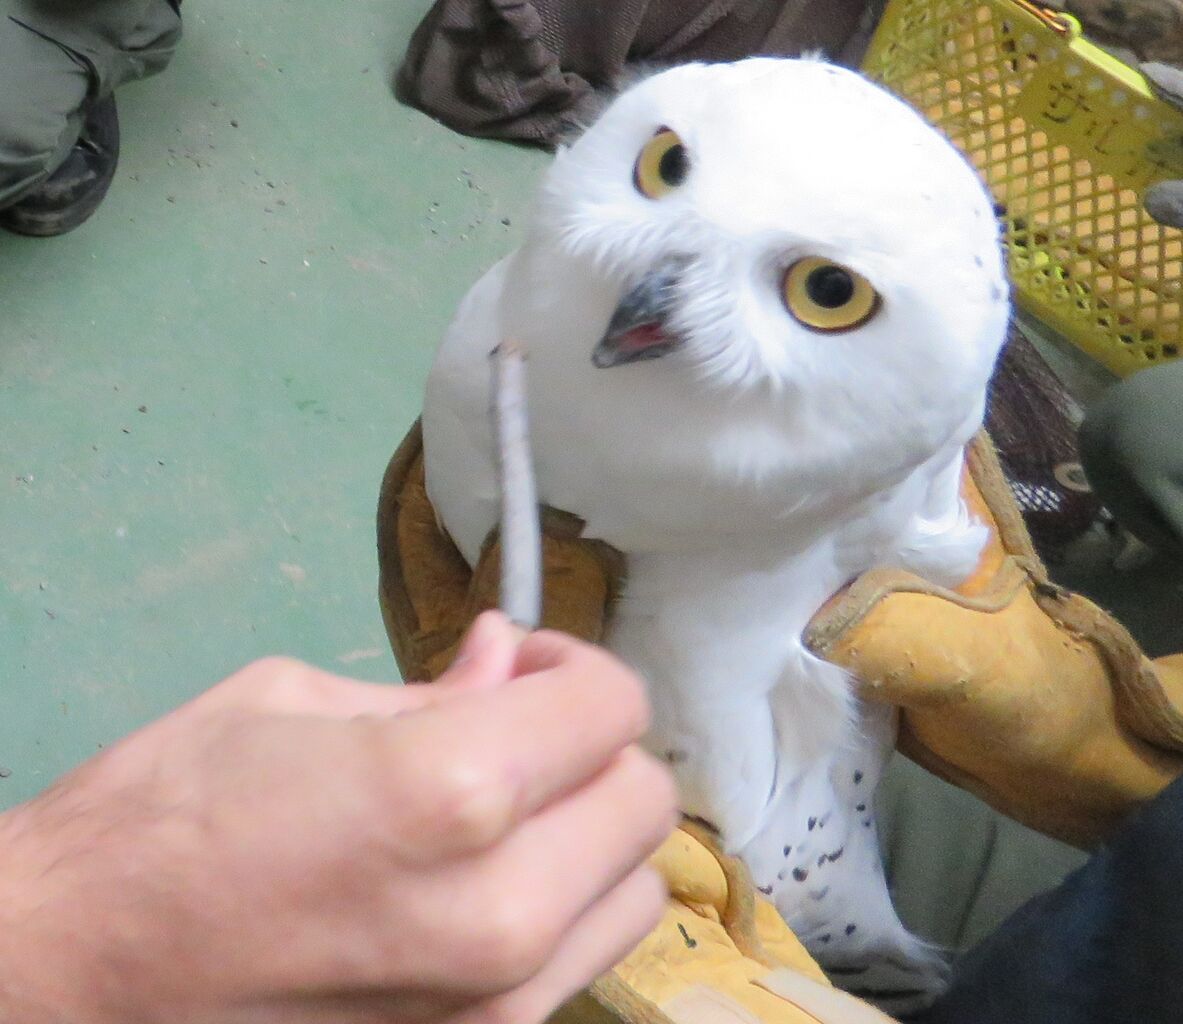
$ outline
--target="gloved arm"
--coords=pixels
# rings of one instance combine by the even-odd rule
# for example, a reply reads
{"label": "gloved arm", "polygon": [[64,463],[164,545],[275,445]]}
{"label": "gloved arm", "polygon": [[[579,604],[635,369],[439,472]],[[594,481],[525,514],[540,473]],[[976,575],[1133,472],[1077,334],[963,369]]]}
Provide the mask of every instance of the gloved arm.
{"label": "gloved arm", "polygon": [[[898,570],[868,573],[819,612],[805,637],[815,652],[850,669],[863,683],[865,696],[901,707],[900,749],[918,763],[1038,831],[1086,848],[1103,839],[1131,808],[1156,794],[1183,771],[1183,655],[1151,663],[1117,622],[1089,602],[1052,585],[1036,555],[989,441],[983,438],[972,449],[965,492],[975,514],[992,527],[993,539],[974,578],[954,594]],[[474,574],[438,526],[423,486],[422,449],[415,430],[390,464],[379,508],[380,598],[395,653],[407,678],[429,679],[451,660],[454,644],[477,612],[496,603],[496,543],[491,541]],[[546,521],[543,624],[598,642],[625,570],[622,558],[603,544],[580,539],[578,521],[557,514]]]}
{"label": "gloved arm", "polygon": [[808,635],[815,652],[850,669],[863,683],[866,698],[889,702],[901,708],[899,750],[935,774],[971,792],[1006,815],[1048,835],[1087,849],[1103,839],[1137,805],[1154,796],[1183,772],[1183,655],[1150,662],[1121,625],[1086,599],[1051,585],[1031,544],[990,445],[983,438],[972,449],[966,492],[975,515],[992,526],[994,540],[975,576],[955,594],[894,570],[867,574],[817,616]]}

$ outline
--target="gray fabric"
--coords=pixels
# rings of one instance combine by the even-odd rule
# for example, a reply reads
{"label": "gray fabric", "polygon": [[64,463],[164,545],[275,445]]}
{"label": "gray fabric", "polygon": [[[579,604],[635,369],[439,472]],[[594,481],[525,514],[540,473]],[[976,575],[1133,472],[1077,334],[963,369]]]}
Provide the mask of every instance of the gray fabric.
{"label": "gray fabric", "polygon": [[79,135],[85,103],[106,95],[123,83],[156,73],[166,66],[181,35],[180,16],[166,0],[0,0],[0,209],[34,189],[60,165]]}
{"label": "gray fabric", "polygon": [[1149,81],[1152,89],[1161,99],[1183,109],[1183,69],[1157,61],[1140,64],[1140,69]]}
{"label": "gray fabric", "polygon": [[1086,855],[1003,817],[966,792],[941,781],[898,754],[893,759],[877,797],[877,814],[886,872],[895,905],[908,928],[949,951],[962,951],[978,943],[1027,900],[1057,885],[1066,874],[1084,862]]}
{"label": "gray fabric", "polygon": [[[1183,180],[1171,180],[1158,183],[1147,191],[1144,197],[1145,211],[1160,224],[1183,229]],[[1183,69],[1160,62],[1149,62],[1141,65],[1141,71],[1147,78],[1156,94],[1163,100],[1183,110]]]}
{"label": "gray fabric", "polygon": [[1169,180],[1158,183],[1147,190],[1144,198],[1145,208],[1148,214],[1161,224],[1183,229],[1183,180]]}
{"label": "gray fabric", "polygon": [[1080,435],[1081,459],[1090,483],[1116,518],[1142,541],[1168,554],[1183,558],[1183,362],[1174,362],[1140,372],[1111,388],[1087,413]]}
{"label": "gray fabric", "polygon": [[39,184],[65,157],[78,135],[82,121],[82,106],[89,92],[90,76],[85,63],[54,43],[30,31],[9,18],[0,18],[0,208],[8,205]]}
{"label": "gray fabric", "polygon": [[61,44],[85,60],[95,75],[94,90],[97,95],[106,95],[122,84],[160,72],[169,62],[181,35],[181,21],[177,10],[165,0],[0,0],[9,9],[6,13],[29,28]]}

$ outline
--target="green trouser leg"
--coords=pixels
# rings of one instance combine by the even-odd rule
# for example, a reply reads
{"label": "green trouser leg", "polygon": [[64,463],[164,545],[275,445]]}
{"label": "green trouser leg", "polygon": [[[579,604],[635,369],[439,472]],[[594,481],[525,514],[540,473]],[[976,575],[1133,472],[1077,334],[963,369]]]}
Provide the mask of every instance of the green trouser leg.
{"label": "green trouser leg", "polygon": [[156,73],[166,66],[182,33],[179,14],[167,0],[0,0],[0,209],[37,187],[62,162],[79,135],[87,101],[106,96],[121,84]]}
{"label": "green trouser leg", "polygon": [[1068,872],[1083,864],[1086,855],[1007,819],[966,792],[941,781],[899,755],[894,756],[876,800],[885,867],[896,908],[905,924],[923,937],[955,952],[976,945],[1030,898],[1057,885]]}
{"label": "green trouser leg", "polygon": [[1087,413],[1080,434],[1081,459],[1091,485],[1119,522],[1144,542],[1165,553],[1183,557],[1183,362],[1174,362],[1142,371],[1110,389]]}

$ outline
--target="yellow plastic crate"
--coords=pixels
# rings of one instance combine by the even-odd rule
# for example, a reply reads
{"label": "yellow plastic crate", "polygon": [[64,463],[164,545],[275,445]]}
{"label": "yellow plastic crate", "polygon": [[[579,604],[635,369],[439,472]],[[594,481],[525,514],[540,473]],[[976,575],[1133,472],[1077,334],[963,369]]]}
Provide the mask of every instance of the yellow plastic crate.
{"label": "yellow plastic crate", "polygon": [[1183,354],[1183,231],[1158,225],[1143,212],[1141,197],[1147,187],[1160,180],[1183,177],[1183,114],[1156,98],[1141,75],[1082,38],[1078,22],[1019,0],[891,0],[864,62],[864,70],[920,110],[962,150],[982,172],[997,199],[1017,302],[1121,376]]}

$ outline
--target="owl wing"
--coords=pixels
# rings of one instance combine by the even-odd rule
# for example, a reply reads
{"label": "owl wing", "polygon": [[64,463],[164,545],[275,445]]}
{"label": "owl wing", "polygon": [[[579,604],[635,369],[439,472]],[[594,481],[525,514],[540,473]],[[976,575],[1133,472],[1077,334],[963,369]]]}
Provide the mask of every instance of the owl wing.
{"label": "owl wing", "polygon": [[927,491],[920,512],[912,517],[896,539],[893,553],[882,561],[903,568],[939,585],[956,587],[972,574],[989,536],[988,528],[973,516],[961,492],[961,482],[964,471],[964,450],[960,443],[951,450],[940,454],[917,474]]}
{"label": "owl wing", "polygon": [[427,492],[443,525],[470,564],[474,564],[498,514],[498,491],[490,414],[490,354],[501,341],[500,306],[508,259],[496,263],[466,294],[442,340],[427,381],[422,416]]}

